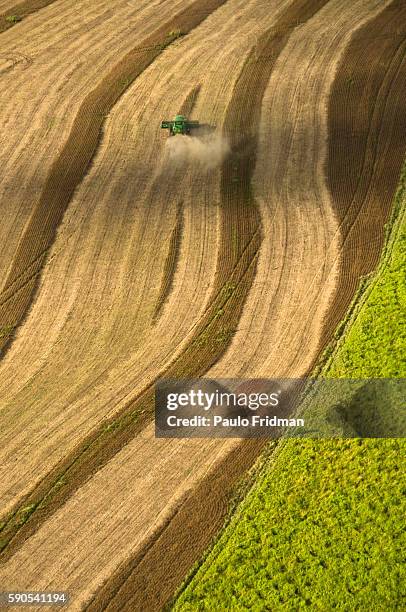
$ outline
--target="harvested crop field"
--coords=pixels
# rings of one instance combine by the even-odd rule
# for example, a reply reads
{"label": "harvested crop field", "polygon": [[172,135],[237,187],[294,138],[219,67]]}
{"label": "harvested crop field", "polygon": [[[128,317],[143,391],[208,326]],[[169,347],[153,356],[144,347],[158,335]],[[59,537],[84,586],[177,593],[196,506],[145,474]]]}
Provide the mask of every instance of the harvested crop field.
{"label": "harvested crop field", "polygon": [[[153,430],[154,382],[161,377],[296,377],[308,374],[349,306],[361,278],[376,267],[406,149],[406,6],[402,0],[176,0],[146,2],[90,0],[12,3],[0,1],[1,176],[0,273],[0,413],[1,585],[22,590],[66,590],[72,595],[69,609],[160,610],[221,527],[237,485],[260,453],[264,441],[155,439]],[[166,141],[159,122],[180,112],[215,129],[215,135],[179,148],[180,135]],[[23,16],[16,24],[4,18],[9,13]]]}

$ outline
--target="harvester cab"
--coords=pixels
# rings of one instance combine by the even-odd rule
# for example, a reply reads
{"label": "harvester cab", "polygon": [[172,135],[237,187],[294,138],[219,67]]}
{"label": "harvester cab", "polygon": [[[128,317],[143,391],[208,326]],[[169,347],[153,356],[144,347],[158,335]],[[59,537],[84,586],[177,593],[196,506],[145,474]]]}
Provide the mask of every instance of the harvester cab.
{"label": "harvester cab", "polygon": [[177,115],[173,121],[161,121],[161,128],[165,129],[169,129],[169,135],[171,136],[179,134],[186,135],[190,135],[192,128],[199,128],[199,121],[192,121],[188,120],[182,115]]}

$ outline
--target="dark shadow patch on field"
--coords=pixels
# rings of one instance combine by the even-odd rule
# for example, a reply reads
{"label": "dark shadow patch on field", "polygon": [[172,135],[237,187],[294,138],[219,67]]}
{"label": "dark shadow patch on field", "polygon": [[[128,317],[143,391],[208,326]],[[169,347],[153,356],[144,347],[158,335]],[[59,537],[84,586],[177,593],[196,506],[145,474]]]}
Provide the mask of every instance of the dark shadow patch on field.
{"label": "dark shadow patch on field", "polygon": [[385,378],[381,380],[367,381],[348,399],[331,408],[328,413],[327,421],[341,429],[343,437],[376,438],[393,438],[400,437],[404,434],[405,426],[404,397],[399,395],[395,384],[391,387]]}
{"label": "dark shadow patch on field", "polygon": [[406,33],[399,32],[399,24],[406,23],[406,6],[403,0],[395,0],[375,18],[359,29],[353,37],[341,61],[331,92],[328,112],[329,142],[326,172],[335,210],[340,224],[342,255],[334,307],[330,309],[325,324],[326,329],[335,328],[345,314],[361,278],[372,272],[377,265],[384,240],[384,226],[388,220],[406,151]]}

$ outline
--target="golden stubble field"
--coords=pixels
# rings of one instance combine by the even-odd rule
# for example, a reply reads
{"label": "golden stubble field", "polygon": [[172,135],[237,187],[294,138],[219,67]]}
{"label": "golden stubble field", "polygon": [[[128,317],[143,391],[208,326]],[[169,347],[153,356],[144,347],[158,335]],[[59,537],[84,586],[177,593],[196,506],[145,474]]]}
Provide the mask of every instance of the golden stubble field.
{"label": "golden stubble field", "polygon": [[[5,519],[2,582],[23,589],[56,589],[62,586],[73,594],[71,609],[82,609],[93,599],[121,606],[116,586],[128,578],[131,563],[155,585],[171,557],[163,542],[169,532],[180,562],[158,599],[131,580],[125,597],[138,592],[131,609],[160,608],[221,523],[229,492],[260,451],[261,442],[198,440],[157,440],[153,437],[151,384],[164,373],[232,377],[300,376],[308,373],[349,303],[361,274],[370,271],[375,263],[405,147],[397,123],[404,94],[404,40],[395,33],[406,12],[401,2],[370,0],[274,0],[243,0],[179,2],[70,2],[58,0],[24,18],[22,22],[0,34],[0,81],[2,90],[1,121],[0,326],[4,340],[15,326],[0,362],[0,495]],[[181,111],[215,127],[229,143],[230,153],[215,169],[192,163],[170,164],[159,123]],[[358,164],[359,183],[341,188],[351,155]],[[371,109],[365,99],[364,126],[355,112],[367,90],[375,93]],[[211,481],[210,512],[201,509],[201,493]],[[394,34],[371,48],[376,29]],[[201,517],[213,524],[212,529],[191,531]],[[358,79],[356,67],[366,61],[367,45],[369,68]],[[366,254],[362,266],[354,259],[355,246]],[[175,519],[187,506],[189,517],[183,526]],[[127,420],[130,414],[140,414],[136,427]],[[112,438],[104,426],[119,423]],[[179,28],[188,36],[166,38]],[[195,545],[185,542],[185,525]],[[2,2],[0,13],[12,4]]]}

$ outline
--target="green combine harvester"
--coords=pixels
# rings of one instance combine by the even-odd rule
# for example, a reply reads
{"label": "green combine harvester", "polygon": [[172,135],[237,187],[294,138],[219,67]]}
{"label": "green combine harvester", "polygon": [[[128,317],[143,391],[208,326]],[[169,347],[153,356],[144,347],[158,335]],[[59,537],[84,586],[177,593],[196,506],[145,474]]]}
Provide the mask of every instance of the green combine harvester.
{"label": "green combine harvester", "polygon": [[171,136],[179,134],[184,135],[189,135],[192,129],[199,127],[199,121],[192,121],[188,120],[182,115],[177,115],[173,121],[162,121],[161,128],[165,129],[169,129],[169,135]]}

